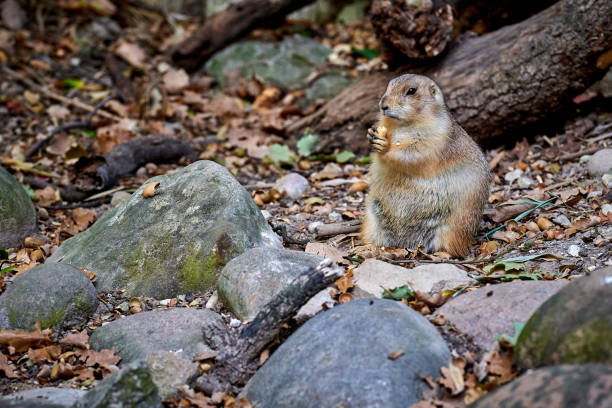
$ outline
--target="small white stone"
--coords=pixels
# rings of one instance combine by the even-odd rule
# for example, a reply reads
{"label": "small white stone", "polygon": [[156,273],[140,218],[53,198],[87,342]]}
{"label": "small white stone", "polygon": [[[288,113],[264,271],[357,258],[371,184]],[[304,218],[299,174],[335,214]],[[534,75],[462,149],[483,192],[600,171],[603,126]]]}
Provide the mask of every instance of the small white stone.
{"label": "small white stone", "polygon": [[602,214],[606,216],[610,213],[612,212],[612,204],[604,204],[601,208],[601,210]]}
{"label": "small white stone", "polygon": [[566,227],[570,227],[571,223],[567,216],[563,215],[565,214],[561,214],[556,216],[551,220],[555,223],[562,226]]}
{"label": "small white stone", "polygon": [[608,188],[612,188],[612,174],[609,174],[607,173],[603,175],[601,179],[604,185],[608,187]]}
{"label": "small white stone", "polygon": [[283,177],[278,180],[275,184],[278,191],[282,193],[286,193],[288,197],[293,199],[297,199],[301,198],[303,193],[308,189],[309,183],[307,179],[301,175],[297,173],[289,173]]}
{"label": "small white stone", "polygon": [[523,173],[523,171],[519,169],[516,169],[508,173],[504,176],[505,181],[506,181],[510,184],[512,184],[512,182],[518,179]]}
{"label": "small white stone", "polygon": [[336,212],[331,212],[328,216],[329,220],[333,222],[338,222],[342,220],[342,215]]}
{"label": "small white stone", "polygon": [[234,318],[230,320],[229,326],[233,328],[235,328],[240,327],[240,326],[242,323],[242,321]]}
{"label": "small white stone", "polygon": [[579,256],[580,248],[578,245],[571,245],[568,249],[568,254],[574,257],[578,257]]}
{"label": "small white stone", "polygon": [[215,290],[208,300],[205,306],[208,309],[213,309],[216,305],[218,302],[218,294]]}
{"label": "small white stone", "polygon": [[159,301],[160,305],[167,306],[168,306],[171,300],[172,299],[164,299]]}
{"label": "small white stone", "polygon": [[317,221],[310,223],[308,226],[308,231],[311,233],[316,233],[316,228],[321,225],[323,224],[323,223],[319,221]]}

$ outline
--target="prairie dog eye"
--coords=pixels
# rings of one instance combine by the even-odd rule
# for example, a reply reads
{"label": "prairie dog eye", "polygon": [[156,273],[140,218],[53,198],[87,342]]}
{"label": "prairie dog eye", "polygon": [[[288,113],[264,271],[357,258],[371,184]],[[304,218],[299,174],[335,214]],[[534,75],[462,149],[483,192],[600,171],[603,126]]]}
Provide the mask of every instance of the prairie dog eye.
{"label": "prairie dog eye", "polygon": [[406,93],[407,97],[409,95],[412,95],[416,93],[416,88],[409,88]]}

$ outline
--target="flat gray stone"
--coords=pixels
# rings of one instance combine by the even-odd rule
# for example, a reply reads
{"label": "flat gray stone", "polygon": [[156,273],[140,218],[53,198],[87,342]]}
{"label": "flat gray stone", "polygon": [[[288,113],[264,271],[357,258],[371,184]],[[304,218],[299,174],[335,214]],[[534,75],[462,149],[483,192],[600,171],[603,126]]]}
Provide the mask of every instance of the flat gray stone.
{"label": "flat gray stone", "polygon": [[0,297],[0,329],[16,329],[33,330],[35,323],[40,320],[42,328],[52,327],[56,330],[73,328],[84,324],[95,311],[98,305],[95,288],[86,275],[81,270],[66,264],[46,263],[30,269],[17,276]]}
{"label": "flat gray stone", "polygon": [[252,320],[262,308],[292,282],[297,276],[306,271],[317,267],[325,259],[319,256],[298,251],[258,248],[254,248],[231,260],[220,273],[217,285],[219,297],[230,310],[241,320]]}
{"label": "flat gray stone", "polygon": [[525,369],[557,364],[612,363],[612,266],[594,272],[589,276],[584,276],[573,281],[541,305],[528,321],[521,333],[514,351],[516,364]]}
{"label": "flat gray stone", "polygon": [[86,392],[82,390],[66,388],[45,387],[47,388],[32,389],[5,396],[0,399],[0,408],[16,407],[25,408],[67,408],[72,407],[74,403],[84,396]]}
{"label": "flat gray stone", "polygon": [[[112,291],[125,288],[130,295],[154,297],[161,300],[189,292],[203,292],[213,288],[218,273],[227,262],[249,248],[258,246],[281,247],[280,243],[249,194],[225,168],[211,161],[198,161],[174,173],[155,177],[144,183],[131,197],[108,212],[86,231],[65,241],[50,259],[82,267],[97,273],[96,288],[101,291]],[[143,198],[142,191],[152,182],[160,182],[160,191],[152,198]]]}
{"label": "flat gray stone", "polygon": [[95,330],[90,339],[90,343],[93,349],[97,350],[108,349],[118,349],[123,363],[129,363],[145,358],[156,351],[165,351],[174,353],[178,356],[190,360],[198,353],[211,350],[204,342],[202,328],[212,321],[222,319],[219,315],[212,311],[205,309],[179,308],[174,308],[167,310],[160,310],[140,313],[124,317],[109,323]]}
{"label": "flat gray stone", "polygon": [[117,372],[110,375],[103,380],[94,388],[88,391],[82,399],[75,404],[74,408],[159,408],[163,407],[157,388],[153,382],[148,366],[144,361],[139,361],[125,366]]}
{"label": "flat gray stone", "polygon": [[20,246],[25,238],[37,233],[37,226],[35,210],[31,201],[21,184],[9,173],[0,165],[0,246],[4,248],[11,248]]}
{"label": "flat gray stone", "polygon": [[468,407],[472,408],[501,408],[505,407],[520,408],[600,408],[612,406],[612,367],[604,365],[586,364],[588,365],[562,365],[546,367],[535,370],[530,370],[511,382],[486,395]]}
{"label": "flat gray stone", "polygon": [[489,350],[495,348],[497,344],[496,337],[501,334],[514,335],[514,322],[525,323],[537,308],[550,297],[566,285],[567,281],[516,281],[487,286],[462,294],[450,300],[435,312],[436,316],[444,316],[448,322],[461,332],[471,336],[475,344],[485,350]]}
{"label": "flat gray stone", "polygon": [[[280,346],[250,380],[241,394],[259,408],[305,407],[408,407],[419,400],[427,386],[418,375],[422,374],[437,377],[441,366],[446,365],[450,354],[447,346],[434,327],[423,316],[399,302],[379,299],[359,299],[320,313],[305,323]],[[389,359],[388,355],[403,349],[404,354],[395,360]]]}
{"label": "flat gray stone", "polygon": [[475,279],[470,278],[465,271],[453,265],[447,264],[436,264],[424,265],[409,269],[374,259],[368,259],[354,270],[354,278],[357,297],[381,297],[383,293],[383,288],[388,289],[408,285],[411,289],[431,293],[437,293],[447,290],[451,290],[461,286],[470,285],[476,283]]}
{"label": "flat gray stone", "polygon": [[602,149],[597,152],[591,156],[588,160],[587,165],[587,170],[591,176],[600,176],[607,173],[612,173],[612,149]]}

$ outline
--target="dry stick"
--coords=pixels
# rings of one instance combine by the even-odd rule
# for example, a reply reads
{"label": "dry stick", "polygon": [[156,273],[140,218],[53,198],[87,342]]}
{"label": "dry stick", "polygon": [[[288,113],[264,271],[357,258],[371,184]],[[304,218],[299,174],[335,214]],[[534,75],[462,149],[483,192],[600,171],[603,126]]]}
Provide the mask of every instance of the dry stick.
{"label": "dry stick", "polygon": [[[19,73],[5,66],[2,66],[2,71],[6,73],[10,76],[22,82],[29,87],[41,93],[50,98],[71,106],[73,106],[91,113],[97,108],[88,104],[75,99],[70,99],[47,89],[33,82],[33,81]],[[98,109],[95,113],[103,117],[117,121],[120,121],[122,118],[103,110]]]}
{"label": "dry stick", "polygon": [[25,158],[29,158],[35,154],[41,149],[49,143],[56,134],[61,132],[70,130],[76,128],[90,128],[93,117],[108,101],[115,99],[117,95],[111,94],[103,100],[97,104],[84,121],[79,121],[73,122],[56,127],[49,135],[35,143],[30,150],[26,153]]}
{"label": "dry stick", "polygon": [[612,132],[608,132],[599,136],[594,137],[586,140],[587,143],[592,143],[607,139],[608,138],[612,137]]}
{"label": "dry stick", "polygon": [[586,149],[578,152],[572,153],[567,154],[562,156],[557,160],[561,161],[570,160],[578,158],[584,155],[591,154],[596,152],[601,149],[598,147],[591,147],[593,148]]}
{"label": "dry stick", "polygon": [[479,264],[483,263],[492,262],[504,255],[521,246],[542,236],[545,231],[540,231],[540,232],[524,241],[514,243],[505,248],[502,252],[481,259],[459,260],[419,260],[415,259],[393,260],[389,262],[395,264],[412,262],[427,263],[435,263],[458,264]]}
{"label": "dry stick", "polygon": [[356,232],[360,230],[361,222],[359,221],[351,221],[346,223],[326,224],[319,225],[315,229],[316,234],[316,238],[320,238],[325,237]]}

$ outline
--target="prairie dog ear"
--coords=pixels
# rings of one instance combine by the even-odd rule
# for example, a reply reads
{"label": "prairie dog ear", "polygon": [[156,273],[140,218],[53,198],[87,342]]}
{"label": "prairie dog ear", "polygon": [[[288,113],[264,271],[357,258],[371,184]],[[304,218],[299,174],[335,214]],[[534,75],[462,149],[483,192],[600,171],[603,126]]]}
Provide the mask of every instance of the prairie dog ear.
{"label": "prairie dog ear", "polygon": [[436,101],[443,101],[443,97],[442,93],[440,89],[437,85],[432,83],[429,88],[430,94]]}

